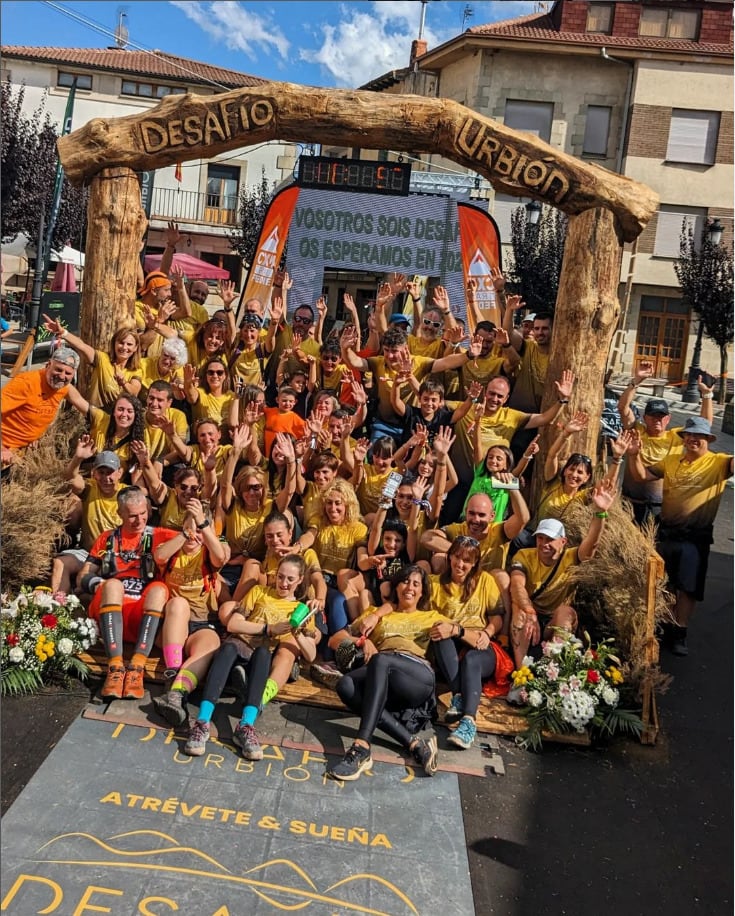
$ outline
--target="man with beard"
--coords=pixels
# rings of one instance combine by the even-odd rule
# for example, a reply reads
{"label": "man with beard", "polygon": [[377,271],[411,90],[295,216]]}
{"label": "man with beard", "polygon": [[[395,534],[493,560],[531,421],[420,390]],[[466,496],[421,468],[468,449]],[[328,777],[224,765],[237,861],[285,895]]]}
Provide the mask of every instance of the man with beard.
{"label": "man with beard", "polygon": [[45,367],[21,373],[13,378],[2,388],[0,434],[2,441],[2,464],[4,468],[13,463],[20,451],[41,438],[54,421],[62,403],[66,399],[77,409],[86,414],[87,403],[71,383],[79,366],[79,355],[73,350],[63,345],[54,351]]}

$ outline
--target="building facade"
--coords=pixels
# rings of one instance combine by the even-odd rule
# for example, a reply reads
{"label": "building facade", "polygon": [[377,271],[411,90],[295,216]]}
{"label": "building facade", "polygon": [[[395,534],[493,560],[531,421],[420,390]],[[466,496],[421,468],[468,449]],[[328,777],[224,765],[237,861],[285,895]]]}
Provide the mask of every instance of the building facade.
{"label": "building facade", "polygon": [[[72,128],[79,128],[93,118],[113,118],[142,112],[155,106],[164,96],[189,92],[206,96],[267,82],[261,78],[161,52],[134,51],[120,47],[96,48],[2,47],[2,78],[17,87],[25,86],[24,108],[31,113],[45,100],[45,109],[60,126],[73,80],[77,81]],[[176,220],[183,235],[182,251],[229,270],[239,287],[245,271],[240,259],[231,249],[227,235],[237,224],[239,191],[259,185],[264,175],[270,188],[291,176],[295,160],[294,145],[275,142],[227,153],[212,159],[182,162],[179,181],[174,166],[155,171],[153,178],[147,252],[158,253],[165,247],[164,231],[169,221]]]}
{"label": "building facade", "polygon": [[[535,134],[565,152],[649,185],[660,195],[660,209],[636,242],[625,246],[619,293],[624,318],[613,361],[621,371],[629,371],[643,359],[653,359],[656,375],[677,383],[685,378],[697,329],[697,319],[683,306],[674,269],[683,222],[693,225],[698,234],[709,220],[719,219],[724,229],[722,244],[733,247],[733,0],[557,0],[544,11],[511,20],[471,28],[433,50],[421,41],[414,42],[410,66],[384,75],[363,87],[373,91],[420,94],[452,99],[510,127]],[[510,215],[525,200],[494,192],[483,179],[484,195],[506,243],[510,240]],[[458,168],[456,164],[436,156],[421,155],[419,169]],[[705,339],[702,366],[719,367],[719,350]]]}

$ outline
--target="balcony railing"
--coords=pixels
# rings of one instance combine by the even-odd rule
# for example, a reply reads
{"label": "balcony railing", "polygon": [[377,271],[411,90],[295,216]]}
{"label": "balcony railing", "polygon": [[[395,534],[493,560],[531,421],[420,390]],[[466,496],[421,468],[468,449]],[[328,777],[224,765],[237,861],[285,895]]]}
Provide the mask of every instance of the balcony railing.
{"label": "balcony railing", "polygon": [[197,223],[216,226],[237,226],[237,198],[176,189],[154,187],[152,196],[151,217],[168,220],[172,219],[182,222]]}

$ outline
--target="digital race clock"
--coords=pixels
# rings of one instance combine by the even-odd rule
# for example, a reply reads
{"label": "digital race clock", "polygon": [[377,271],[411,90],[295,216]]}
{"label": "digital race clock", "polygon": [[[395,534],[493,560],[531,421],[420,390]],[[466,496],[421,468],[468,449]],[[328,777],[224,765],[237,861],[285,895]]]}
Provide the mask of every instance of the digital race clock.
{"label": "digital race clock", "polygon": [[409,192],[411,169],[410,163],[384,162],[314,156],[303,156],[299,159],[295,184],[305,188],[318,188],[356,192],[407,196]]}

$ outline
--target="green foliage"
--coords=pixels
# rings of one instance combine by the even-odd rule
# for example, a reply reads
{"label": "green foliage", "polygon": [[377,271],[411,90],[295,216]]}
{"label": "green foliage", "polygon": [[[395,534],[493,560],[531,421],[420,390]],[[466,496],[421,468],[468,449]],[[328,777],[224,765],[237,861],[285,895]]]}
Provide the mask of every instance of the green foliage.
{"label": "green foliage", "polygon": [[[53,198],[57,159],[56,141],[59,135],[45,107],[45,98],[29,117],[23,110],[25,86],[15,90],[8,81],[0,83],[0,116],[2,123],[0,173],[0,236],[3,242],[13,241],[21,231],[35,243],[37,239],[41,212],[48,219]],[[74,188],[64,179],[61,203],[51,245],[60,250],[67,242],[83,249],[86,230],[86,191]]]}
{"label": "green foliage", "polygon": [[530,312],[547,312],[554,313],[562,265],[567,228],[567,218],[561,211],[551,207],[543,207],[538,224],[533,226],[527,223],[525,206],[520,206],[511,214],[511,232],[512,258],[506,272],[506,277],[510,291],[521,296]]}
{"label": "green foliage", "polygon": [[269,205],[273,197],[274,188],[270,188],[263,167],[260,182],[250,188],[244,187],[240,190],[238,208],[239,229],[228,232],[228,238],[231,248],[238,254],[245,264],[249,268],[253,259],[264,219]]}
{"label": "green foliage", "polygon": [[[701,238],[696,238],[691,224],[684,220],[680,237],[680,255],[674,266],[681,289],[683,302],[700,317],[704,333],[717,344],[720,350],[720,377],[725,378],[727,374],[728,358],[727,347],[733,340],[734,331],[733,318],[733,259],[731,251],[722,244],[716,245],[711,242],[707,224],[703,229]],[[720,402],[724,403],[725,387],[720,386]]]}

